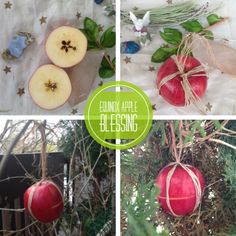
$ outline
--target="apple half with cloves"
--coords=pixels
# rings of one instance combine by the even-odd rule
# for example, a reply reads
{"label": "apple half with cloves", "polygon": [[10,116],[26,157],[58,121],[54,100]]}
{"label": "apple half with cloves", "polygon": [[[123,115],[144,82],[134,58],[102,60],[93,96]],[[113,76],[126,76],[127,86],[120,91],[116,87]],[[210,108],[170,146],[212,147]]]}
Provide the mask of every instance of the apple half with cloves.
{"label": "apple half with cloves", "polygon": [[87,49],[87,39],[85,35],[78,29],[73,27],[66,26],[62,26],[62,27],[57,28],[53,31],[50,34],[46,42],[46,47],[45,45],[47,55],[52,62],[56,65],[63,68],[68,68],[74,66],[80,62],[84,57],[86,53]]}
{"label": "apple half with cloves", "polygon": [[70,78],[64,70],[56,66],[51,64],[47,64],[40,67],[36,70],[31,79],[29,83],[29,92],[34,102],[39,106],[44,109],[50,110],[55,109],[65,104],[70,96],[72,89]]}

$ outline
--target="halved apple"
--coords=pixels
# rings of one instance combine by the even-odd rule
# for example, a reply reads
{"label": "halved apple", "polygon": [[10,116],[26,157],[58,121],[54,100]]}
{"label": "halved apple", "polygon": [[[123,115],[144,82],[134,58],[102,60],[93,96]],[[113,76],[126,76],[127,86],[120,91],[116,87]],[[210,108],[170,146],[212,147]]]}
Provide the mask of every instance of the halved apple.
{"label": "halved apple", "polygon": [[87,39],[86,37],[79,29],[67,26],[63,26],[54,30],[49,36],[46,42],[46,52],[50,60],[56,65],[60,67],[66,68],[71,67],[79,63],[84,57],[86,53],[87,49]]}
{"label": "halved apple", "polygon": [[55,109],[61,106],[66,103],[66,102],[70,96],[72,89],[71,82],[66,72],[62,69],[56,66],[51,64],[47,64],[40,67],[36,70],[31,79],[29,83],[29,92],[32,98],[36,104],[42,108],[49,110]]}

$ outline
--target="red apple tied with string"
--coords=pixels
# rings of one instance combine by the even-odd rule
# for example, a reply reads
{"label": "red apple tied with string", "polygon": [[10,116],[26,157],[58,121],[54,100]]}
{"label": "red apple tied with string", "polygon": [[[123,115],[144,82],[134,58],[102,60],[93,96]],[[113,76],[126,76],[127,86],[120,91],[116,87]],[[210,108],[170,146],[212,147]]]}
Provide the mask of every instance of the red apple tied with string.
{"label": "red apple tied with string", "polygon": [[189,56],[175,56],[166,60],[164,64],[160,68],[157,75],[157,86],[159,90],[160,95],[169,103],[175,106],[184,106],[189,104],[200,99],[200,98],[204,96],[207,86],[207,77],[203,67],[199,61],[193,57]]}
{"label": "red apple tied with string", "polygon": [[168,165],[162,169],[156,179],[156,185],[160,188],[160,193],[157,198],[160,204],[164,211],[177,217],[184,216],[189,214],[196,210],[199,205],[200,204],[204,189],[204,179],[200,171],[196,168],[190,165],[175,162]]}
{"label": "red apple tied with string", "polygon": [[26,210],[30,213],[32,217],[41,222],[45,223],[49,223],[59,218],[63,210],[63,196],[59,188],[56,184],[51,181],[47,180],[41,180],[33,185],[27,189],[24,195],[24,206]]}

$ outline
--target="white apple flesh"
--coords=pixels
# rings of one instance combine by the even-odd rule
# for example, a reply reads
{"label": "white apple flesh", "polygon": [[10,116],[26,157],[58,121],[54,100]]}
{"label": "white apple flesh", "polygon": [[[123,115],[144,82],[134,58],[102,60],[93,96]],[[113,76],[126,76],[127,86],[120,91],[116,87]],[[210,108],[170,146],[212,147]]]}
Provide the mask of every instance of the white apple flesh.
{"label": "white apple flesh", "polygon": [[29,92],[32,98],[37,105],[44,109],[50,110],[55,109],[61,106],[66,103],[66,102],[70,96],[72,89],[71,82],[66,72],[62,69],[56,66],[51,64],[47,64],[40,67],[36,70],[31,79],[29,83]]}
{"label": "white apple flesh", "polygon": [[87,49],[87,39],[85,35],[78,29],[73,27],[66,26],[62,26],[62,27],[57,28],[53,31],[52,31],[47,40],[46,43],[45,47],[47,55],[52,62],[56,65],[63,68],[68,68],[74,66],[80,62],[84,57],[86,53]]}

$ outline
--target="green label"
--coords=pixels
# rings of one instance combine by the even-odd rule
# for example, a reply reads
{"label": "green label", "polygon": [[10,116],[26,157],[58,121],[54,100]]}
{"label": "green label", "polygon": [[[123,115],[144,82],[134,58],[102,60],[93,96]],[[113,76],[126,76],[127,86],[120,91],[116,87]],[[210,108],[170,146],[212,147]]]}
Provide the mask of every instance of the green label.
{"label": "green label", "polygon": [[[152,111],[152,107],[148,98],[144,92],[136,86],[130,83],[124,82],[110,82],[95,90],[93,94],[89,98],[85,108],[85,118],[86,126],[92,137],[99,143],[106,147],[113,149],[126,149],[134,146],[141,142],[146,136],[150,130],[153,116]],[[118,145],[117,140],[121,140]]]}

